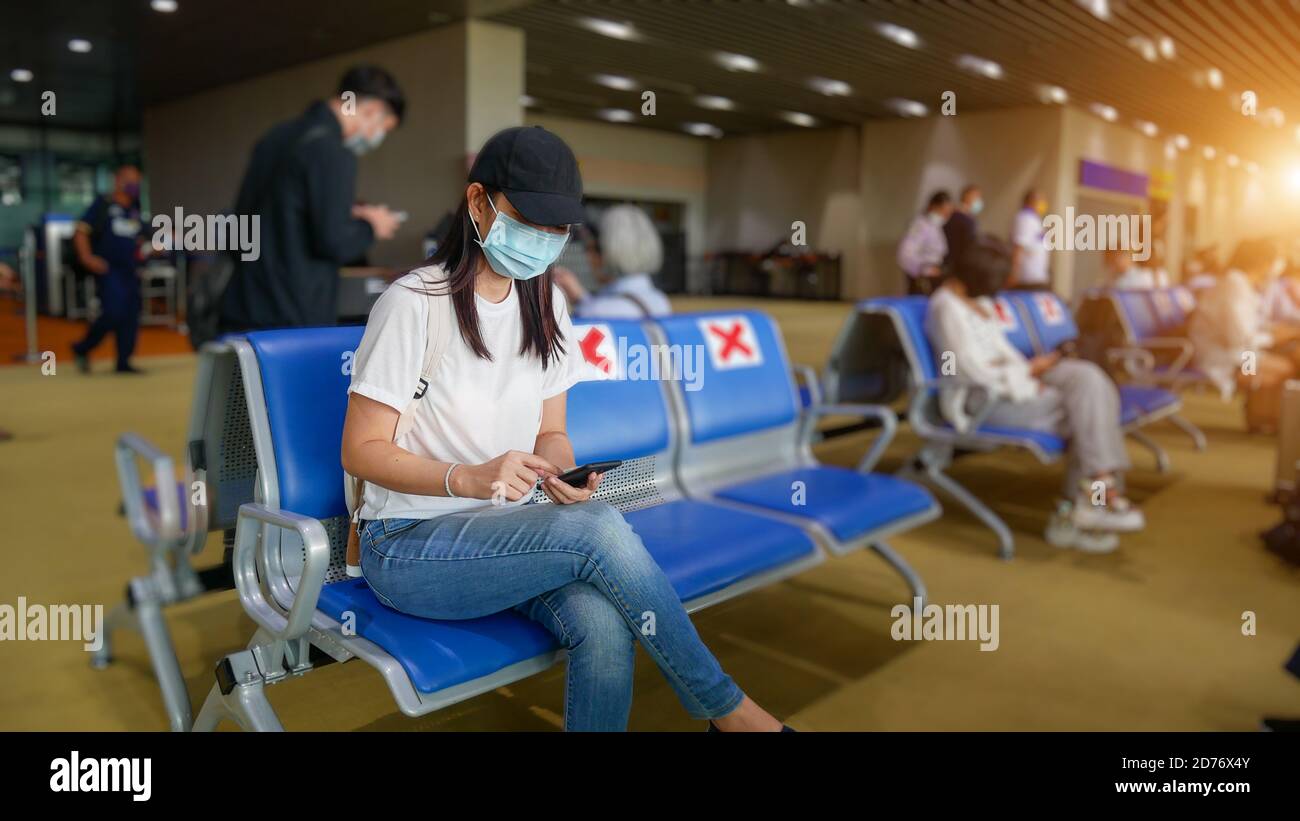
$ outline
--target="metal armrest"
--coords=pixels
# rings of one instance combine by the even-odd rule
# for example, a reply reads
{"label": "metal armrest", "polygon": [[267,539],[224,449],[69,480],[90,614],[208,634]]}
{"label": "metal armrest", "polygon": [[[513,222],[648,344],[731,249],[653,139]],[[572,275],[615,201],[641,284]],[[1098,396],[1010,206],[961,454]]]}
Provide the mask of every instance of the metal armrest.
{"label": "metal armrest", "polygon": [[1156,337],[1140,341],[1141,347],[1148,349],[1179,350],[1177,358],[1169,367],[1169,374],[1173,376],[1178,374],[1189,364],[1194,354],[1194,348],[1190,340],[1184,338],[1170,337]]}
{"label": "metal armrest", "polygon": [[815,408],[823,402],[823,395],[821,385],[815,369],[808,365],[795,363],[790,366],[792,370],[808,386],[810,398],[810,407]]}
{"label": "metal armrest", "polygon": [[1108,363],[1122,362],[1125,373],[1132,377],[1141,381],[1150,381],[1155,365],[1155,359],[1152,351],[1139,347],[1108,348],[1105,353]]}
{"label": "metal armrest", "polygon": [[[870,417],[877,419],[881,424],[882,430],[858,464],[857,469],[859,473],[870,473],[875,465],[896,434],[898,425],[896,412],[889,407],[869,404],[838,404],[824,405],[820,404],[809,409],[810,414],[817,416],[832,415],[840,415]],[[805,434],[805,446],[810,441],[813,426],[809,425]]]}
{"label": "metal armrest", "polygon": [[[330,560],[330,545],[325,529],[319,520],[253,503],[246,503],[239,508],[233,556],[234,578],[244,610],[256,623],[273,637],[274,641],[261,651],[269,655],[262,673],[274,673],[281,670],[286,653],[292,653],[295,666],[305,666],[307,657],[304,637],[311,625]],[[302,572],[289,609],[285,609],[262,589],[258,576],[271,584],[263,530],[259,525],[266,525],[295,531],[303,541],[305,557]],[[298,642],[297,648],[290,648],[289,642]]]}
{"label": "metal armrest", "polygon": [[[179,542],[182,537],[175,472],[172,459],[141,436],[130,432],[119,436],[115,445],[115,461],[129,525],[138,539],[153,548],[164,548]],[[150,462],[157,499],[157,517],[150,516],[144,500],[144,487],[142,483],[137,458]]]}

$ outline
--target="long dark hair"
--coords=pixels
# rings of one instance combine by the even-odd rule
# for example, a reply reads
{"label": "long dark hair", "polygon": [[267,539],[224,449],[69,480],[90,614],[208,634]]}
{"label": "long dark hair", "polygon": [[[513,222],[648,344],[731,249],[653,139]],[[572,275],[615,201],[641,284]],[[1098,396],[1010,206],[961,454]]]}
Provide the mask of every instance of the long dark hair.
{"label": "long dark hair", "polygon": [[[444,290],[419,292],[431,295],[449,294],[455,309],[461,337],[474,353],[481,358],[491,361],[492,357],[480,333],[474,289],[475,277],[484,251],[479,247],[467,196],[462,200],[447,230],[433,255],[424,264],[440,266],[448,273]],[[511,286],[517,289],[520,317],[524,332],[519,352],[523,357],[531,353],[540,357],[544,370],[565,350],[553,304],[553,278],[549,268],[545,273],[529,280],[515,280]],[[492,199],[498,191],[485,187],[487,198]]]}

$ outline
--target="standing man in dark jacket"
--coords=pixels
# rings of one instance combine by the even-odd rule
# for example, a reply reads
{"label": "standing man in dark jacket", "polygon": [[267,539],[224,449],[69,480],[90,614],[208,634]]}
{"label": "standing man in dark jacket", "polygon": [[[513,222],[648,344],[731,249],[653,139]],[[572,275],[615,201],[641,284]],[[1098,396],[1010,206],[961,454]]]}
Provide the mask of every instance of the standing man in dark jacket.
{"label": "standing man in dark jacket", "polygon": [[339,267],[363,256],[374,241],[392,239],[401,220],[384,205],[354,205],[357,157],[379,146],[386,134],[398,126],[405,110],[405,98],[393,77],[380,67],[358,66],[344,74],[335,99],[314,102],[302,116],[273,128],[255,147],[236,202],[235,214],[260,215],[260,247],[257,259],[239,261],[220,305],[222,331],[330,325],[336,324]]}
{"label": "standing man in dark jacket", "polygon": [[969,184],[962,189],[958,205],[944,227],[944,231],[948,246],[948,254],[945,260],[945,267],[951,271],[960,259],[966,248],[976,240],[978,235],[977,217],[983,209],[983,201],[981,191],[977,186]]}

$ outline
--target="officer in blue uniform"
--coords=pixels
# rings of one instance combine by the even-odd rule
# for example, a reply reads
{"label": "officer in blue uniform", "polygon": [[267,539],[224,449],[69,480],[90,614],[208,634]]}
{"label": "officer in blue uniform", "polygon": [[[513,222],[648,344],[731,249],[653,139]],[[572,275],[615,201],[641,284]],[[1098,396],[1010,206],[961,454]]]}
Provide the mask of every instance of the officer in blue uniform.
{"label": "officer in blue uniform", "polygon": [[117,357],[116,372],[130,374],[141,373],[129,362],[135,347],[141,308],[141,285],[137,272],[143,229],[139,207],[140,173],[136,167],[127,165],[117,169],[113,191],[96,199],[78,223],[73,242],[80,266],[95,275],[96,290],[100,303],[100,312],[83,339],[72,346],[78,367],[82,372],[89,372],[89,355],[110,331],[114,335]]}

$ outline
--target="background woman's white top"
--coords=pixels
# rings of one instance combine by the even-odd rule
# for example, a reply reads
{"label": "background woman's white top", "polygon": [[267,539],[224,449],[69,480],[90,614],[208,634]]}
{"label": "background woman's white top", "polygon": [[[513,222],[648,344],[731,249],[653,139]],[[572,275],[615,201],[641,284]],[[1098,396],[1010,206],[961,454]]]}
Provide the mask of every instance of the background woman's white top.
{"label": "background woman's white top", "polygon": [[1236,270],[1229,270],[1210,288],[1198,293],[1196,309],[1188,326],[1188,334],[1195,348],[1194,365],[1204,371],[1219,389],[1224,398],[1230,397],[1235,388],[1237,375],[1242,372],[1245,352],[1261,350],[1271,344],[1262,298],[1245,274]]}
{"label": "background woman's white top", "polygon": [[[581,361],[565,298],[557,287],[551,293],[566,351],[543,371],[539,357],[519,355],[523,332],[515,282],[507,297],[495,304],[475,294],[481,333],[493,360],[479,359],[455,330],[417,411],[412,429],[397,440],[397,445],[413,453],[444,461],[478,465],[511,450],[532,452],[539,429],[543,401],[564,392],[578,380]],[[413,272],[395,281],[375,303],[354,360],[350,390],[402,412],[416,392],[425,355],[428,298],[419,292],[427,287],[419,275]],[[490,505],[492,501],[397,493],[367,481],[361,515],[362,519],[405,518],[430,518],[451,512]]]}
{"label": "background woman's white top", "polygon": [[672,307],[668,297],[655,286],[649,273],[623,275],[600,290],[577,303],[574,307],[574,313],[582,318],[597,319],[641,319],[648,315],[654,317],[665,316],[672,313]]}
{"label": "background woman's white top", "polygon": [[[1031,375],[1028,360],[1008,341],[1001,325],[989,309],[989,315],[983,315],[947,288],[940,288],[930,297],[926,328],[935,355],[939,362],[941,375],[955,377],[940,392],[940,412],[944,419],[963,433],[970,424],[964,407],[968,391],[961,383],[977,385],[987,390],[991,400],[1025,401],[1037,395],[1040,389],[1038,381]],[[945,360],[953,363],[949,373],[944,373]]]}

